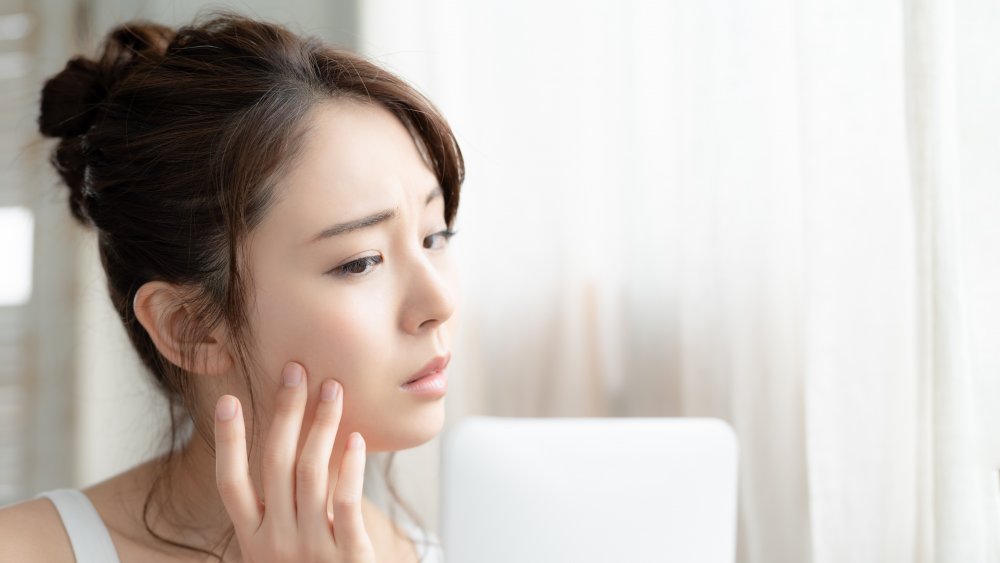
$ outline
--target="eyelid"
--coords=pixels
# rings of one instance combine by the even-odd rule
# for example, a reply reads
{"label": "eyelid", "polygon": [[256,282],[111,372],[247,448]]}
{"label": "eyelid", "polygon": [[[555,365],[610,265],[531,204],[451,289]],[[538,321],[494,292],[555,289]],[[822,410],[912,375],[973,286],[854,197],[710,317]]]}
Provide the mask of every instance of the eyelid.
{"label": "eyelid", "polygon": [[[366,276],[371,273],[373,267],[383,263],[383,257],[380,254],[376,255],[371,255],[360,257],[337,266],[326,273],[340,278],[361,277]],[[348,271],[349,267],[364,263],[367,269],[362,273]]]}
{"label": "eyelid", "polygon": [[444,230],[438,231],[429,235],[424,239],[436,236],[440,236],[444,238],[445,242],[449,242],[451,238],[457,234],[457,231],[449,228],[445,228]]}
{"label": "eyelid", "polygon": [[[360,264],[364,264],[371,267],[380,265],[385,261],[381,254],[360,257],[337,266],[328,271],[327,274],[342,278],[357,277],[361,277],[366,276],[371,273],[371,269],[367,268],[364,273],[357,273],[348,271],[349,268]],[[424,238],[426,239],[436,236],[444,237],[446,244],[458,231],[448,228],[445,229],[435,232]]]}
{"label": "eyelid", "polygon": [[432,233],[424,237],[423,244],[425,250],[441,250],[441,248],[433,248],[433,243],[429,246],[427,246],[427,241],[432,240],[436,237],[440,237],[444,239],[441,247],[445,247],[451,239],[451,237],[455,236],[455,231],[447,228],[443,230]]}

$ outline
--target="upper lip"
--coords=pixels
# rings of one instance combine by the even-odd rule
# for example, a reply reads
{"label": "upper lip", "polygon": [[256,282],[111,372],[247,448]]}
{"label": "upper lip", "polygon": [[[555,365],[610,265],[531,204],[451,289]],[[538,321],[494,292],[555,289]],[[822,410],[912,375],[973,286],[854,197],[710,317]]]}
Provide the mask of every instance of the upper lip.
{"label": "upper lip", "polygon": [[410,376],[403,385],[410,383],[416,380],[429,375],[435,372],[442,371],[448,364],[452,354],[449,352],[442,355],[436,356],[429,361],[426,365],[417,372]]}

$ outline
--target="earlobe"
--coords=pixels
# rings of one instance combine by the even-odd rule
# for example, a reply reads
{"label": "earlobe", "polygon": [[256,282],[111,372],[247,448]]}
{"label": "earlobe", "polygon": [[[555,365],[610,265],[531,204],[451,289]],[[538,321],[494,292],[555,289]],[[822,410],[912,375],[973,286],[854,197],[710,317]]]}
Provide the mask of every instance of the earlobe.
{"label": "earlobe", "polygon": [[190,341],[194,332],[189,330],[198,320],[193,315],[186,296],[189,292],[178,286],[161,281],[151,281],[140,287],[134,296],[133,307],[136,318],[147,332],[160,354],[171,363],[191,373],[206,375],[219,375],[228,371],[234,363],[224,328],[220,325],[201,335],[197,341]]}

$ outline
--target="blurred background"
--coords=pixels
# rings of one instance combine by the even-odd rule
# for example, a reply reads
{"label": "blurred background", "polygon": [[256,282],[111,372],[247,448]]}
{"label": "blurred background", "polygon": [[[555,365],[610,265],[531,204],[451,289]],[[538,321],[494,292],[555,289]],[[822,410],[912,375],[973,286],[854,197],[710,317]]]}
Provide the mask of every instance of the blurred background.
{"label": "blurred background", "polygon": [[[0,499],[0,505],[60,486],[88,486],[149,457],[162,449],[164,407],[149,386],[109,302],[92,235],[74,226],[35,126],[40,86],[76,52],[92,53],[100,37],[115,24],[137,16],[176,25],[207,9],[230,7],[357,50],[408,79],[435,102],[451,122],[467,159],[468,174],[453,243],[463,270],[462,331],[455,348],[447,406],[449,426],[469,415],[534,416],[711,416],[728,420],[740,438],[739,559],[740,563],[1000,562],[1000,50],[1000,4],[994,0],[675,0],[652,1],[250,0],[211,4],[178,0],[0,0]],[[398,455],[392,471],[404,497],[437,529],[439,439]]]}

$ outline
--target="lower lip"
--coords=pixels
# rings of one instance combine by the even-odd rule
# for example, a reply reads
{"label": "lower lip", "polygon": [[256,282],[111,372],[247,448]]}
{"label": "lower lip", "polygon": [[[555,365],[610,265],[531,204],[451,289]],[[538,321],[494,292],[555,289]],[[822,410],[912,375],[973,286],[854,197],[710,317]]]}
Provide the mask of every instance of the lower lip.
{"label": "lower lip", "polygon": [[415,395],[427,397],[440,397],[445,395],[447,390],[447,375],[444,370],[435,372],[422,378],[400,386],[402,390]]}

